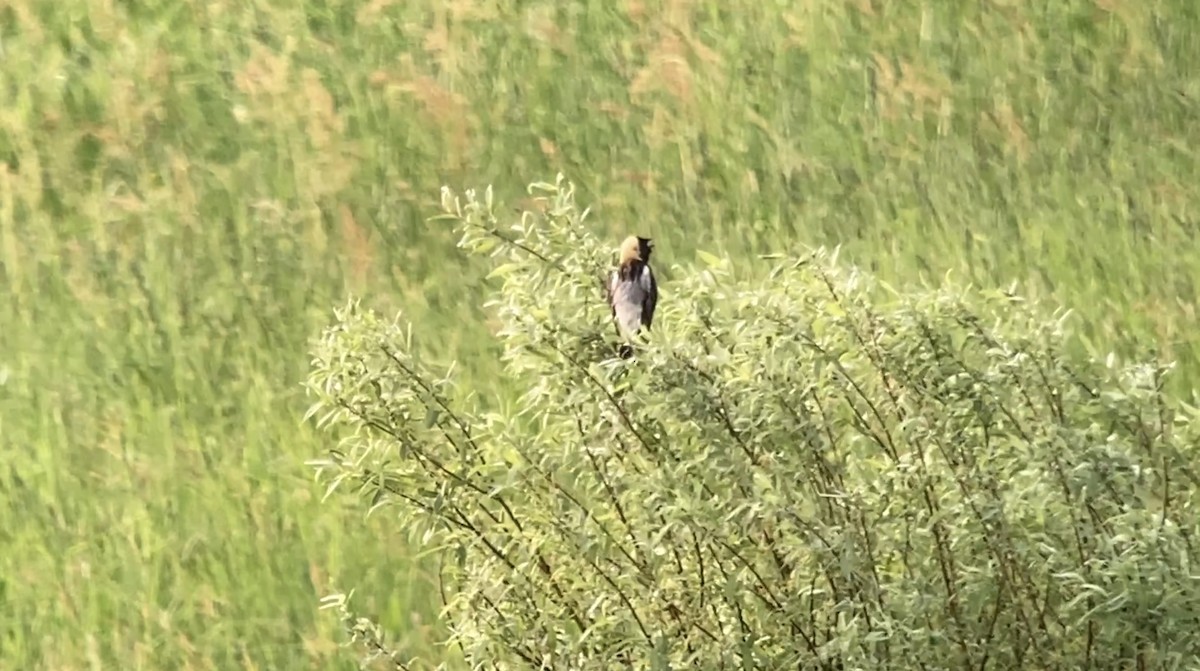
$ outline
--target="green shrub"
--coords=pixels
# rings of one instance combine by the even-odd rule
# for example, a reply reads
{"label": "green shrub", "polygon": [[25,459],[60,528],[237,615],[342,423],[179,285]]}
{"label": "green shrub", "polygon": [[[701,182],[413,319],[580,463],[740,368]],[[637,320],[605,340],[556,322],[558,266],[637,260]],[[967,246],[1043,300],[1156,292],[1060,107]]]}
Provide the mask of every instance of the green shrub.
{"label": "green shrub", "polygon": [[466,251],[493,259],[500,284],[494,303],[508,384],[525,390],[515,408],[482,413],[446,372],[422,361],[417,340],[440,335],[350,304],[316,346],[311,381],[320,425],[351,430],[319,468],[332,486],[351,484],[381,507],[439,563],[450,639],[473,668],[838,669],[1181,668],[1196,661],[1200,584],[1196,581],[1197,491],[1190,447],[1197,437],[1196,411],[1163,398],[1164,367],[1066,360],[1064,314],[1048,318],[1010,293],[944,289],[907,295],[877,284],[822,250],[778,259],[764,279],[736,280],[727,261],[705,255],[703,270],[675,269],[663,292],[655,329],[632,361],[611,356],[613,333],[597,279],[610,262],[611,241],[596,240],[562,177],[554,184],[532,184],[546,210],[524,213],[512,227],[499,224],[490,196],[443,194],[444,218],[456,222]]}

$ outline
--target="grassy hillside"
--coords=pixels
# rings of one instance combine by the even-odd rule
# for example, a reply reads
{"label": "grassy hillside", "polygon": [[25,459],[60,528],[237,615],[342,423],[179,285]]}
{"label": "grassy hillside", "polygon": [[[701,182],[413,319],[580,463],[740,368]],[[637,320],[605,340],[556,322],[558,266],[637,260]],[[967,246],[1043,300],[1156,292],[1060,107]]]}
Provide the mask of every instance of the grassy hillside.
{"label": "grassy hillside", "polygon": [[327,591],[358,586],[358,603],[422,651],[437,607],[430,588],[386,518],[363,523],[360,509],[341,499],[323,505],[303,463],[324,445],[301,421],[307,343],[349,293],[418,319],[435,354],[459,359],[480,395],[499,398],[478,299],[481,274],[463,265],[448,231],[427,222],[441,186],[496,186],[498,196],[516,202],[526,183],[565,171],[596,210],[595,224],[614,236],[633,230],[656,237],[662,263],[689,263],[696,248],[727,251],[754,272],[754,254],[801,243],[841,243],[845,256],[895,283],[937,282],[946,274],[1053,298],[1079,310],[1087,348],[1129,352],[1137,342],[1182,362],[1177,391],[1189,394],[1200,375],[1195,289],[1200,272],[1196,130],[1200,115],[1200,5],[1190,0],[1063,0],[1059,2],[603,0],[301,1],[13,0],[0,6],[0,608],[0,669],[350,669],[334,620],[315,605]]}

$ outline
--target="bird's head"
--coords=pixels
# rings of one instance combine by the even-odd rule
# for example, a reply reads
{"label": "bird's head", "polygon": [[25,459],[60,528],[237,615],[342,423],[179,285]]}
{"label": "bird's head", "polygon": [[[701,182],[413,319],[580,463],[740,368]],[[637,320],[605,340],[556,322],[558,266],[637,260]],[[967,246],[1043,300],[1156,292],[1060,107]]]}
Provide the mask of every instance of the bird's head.
{"label": "bird's head", "polygon": [[639,260],[644,263],[648,262],[654,247],[652,239],[635,236],[629,236],[623,242],[620,248],[620,261],[624,262],[632,260]]}

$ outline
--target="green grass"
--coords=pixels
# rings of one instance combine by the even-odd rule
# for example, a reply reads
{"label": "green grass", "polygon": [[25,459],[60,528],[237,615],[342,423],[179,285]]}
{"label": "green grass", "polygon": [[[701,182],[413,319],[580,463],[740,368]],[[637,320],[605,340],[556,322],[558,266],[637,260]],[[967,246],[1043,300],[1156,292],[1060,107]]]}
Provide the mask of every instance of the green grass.
{"label": "green grass", "polygon": [[334,618],[315,609],[326,592],[358,587],[357,605],[400,634],[410,649],[426,653],[438,604],[427,576],[408,562],[403,533],[342,497],[323,504],[303,461],[324,449],[327,441],[301,422],[308,343],[348,294],[416,319],[434,356],[461,360],[468,385],[490,400],[503,397],[480,304],[482,273],[464,265],[449,231],[430,223],[440,187],[496,186],[498,197],[516,204],[526,183],[566,172],[606,235],[634,230],[657,238],[666,301],[674,262],[688,264],[696,248],[725,251],[754,273],[754,254],[808,243],[842,244],[844,256],[898,285],[940,281],[945,274],[989,286],[1018,281],[1023,292],[1077,309],[1084,349],[1130,353],[1149,347],[1181,363],[1174,391],[1190,396],[1200,373],[1195,291],[1200,275],[1196,130],[1200,115],[1200,6],[1189,0],[1065,0],[1056,3],[647,0],[401,2],[80,0],[17,0],[0,8],[0,514],[0,667],[19,669],[351,669]]}

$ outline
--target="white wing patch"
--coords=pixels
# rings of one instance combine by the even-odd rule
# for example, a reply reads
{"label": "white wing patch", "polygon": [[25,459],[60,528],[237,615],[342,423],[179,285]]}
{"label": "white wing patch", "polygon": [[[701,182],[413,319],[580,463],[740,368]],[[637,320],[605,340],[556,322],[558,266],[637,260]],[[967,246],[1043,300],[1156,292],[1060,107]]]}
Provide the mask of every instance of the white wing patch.
{"label": "white wing patch", "polygon": [[648,294],[652,289],[653,280],[650,268],[648,265],[643,265],[642,272],[638,280],[642,290]]}

